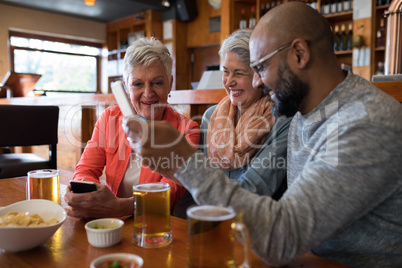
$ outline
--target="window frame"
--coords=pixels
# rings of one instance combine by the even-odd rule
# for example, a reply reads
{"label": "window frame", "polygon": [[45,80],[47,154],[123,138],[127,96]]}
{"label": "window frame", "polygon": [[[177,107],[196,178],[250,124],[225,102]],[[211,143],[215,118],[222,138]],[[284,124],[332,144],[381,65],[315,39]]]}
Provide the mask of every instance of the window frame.
{"label": "window frame", "polygon": [[88,56],[96,58],[96,91],[91,91],[83,92],[85,91],[62,90],[43,90],[46,92],[72,93],[82,93],[86,94],[90,93],[94,93],[98,94],[101,93],[101,73],[102,75],[101,66],[102,58],[100,54],[96,56],[76,53],[66,52],[61,52],[50,50],[21,47],[11,46],[10,41],[11,37],[17,37],[38,39],[48,41],[67,43],[77,45],[90,46],[102,49],[103,47],[102,43],[73,39],[62,37],[48,35],[44,35],[31,33],[21,32],[13,30],[9,30],[8,44],[9,48],[10,62],[10,71],[13,72],[15,71],[14,56],[14,50],[18,49],[21,50],[31,51],[46,52],[64,55],[79,56]]}

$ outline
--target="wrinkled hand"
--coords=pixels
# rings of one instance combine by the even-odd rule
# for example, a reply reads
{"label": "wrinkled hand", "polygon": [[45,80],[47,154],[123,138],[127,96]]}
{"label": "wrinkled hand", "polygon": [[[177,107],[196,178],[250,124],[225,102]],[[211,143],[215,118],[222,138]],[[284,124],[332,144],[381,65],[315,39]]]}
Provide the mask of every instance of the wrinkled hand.
{"label": "wrinkled hand", "polygon": [[177,183],[179,183],[174,176],[174,174],[179,167],[184,164],[189,157],[196,152],[197,149],[188,143],[181,133],[176,129],[167,121],[153,121],[145,122],[135,119],[135,117],[130,117],[123,120],[123,128],[127,135],[132,148],[136,152],[142,157],[142,162],[151,169],[165,177],[171,179]]}
{"label": "wrinkled hand", "polygon": [[86,193],[72,193],[70,184],[67,186],[66,193],[64,196],[64,199],[71,208],[66,210],[68,215],[73,217],[82,219],[110,217],[120,217],[134,214],[133,213],[133,200],[128,198],[124,199],[117,198],[106,185],[97,184],[97,191]]}

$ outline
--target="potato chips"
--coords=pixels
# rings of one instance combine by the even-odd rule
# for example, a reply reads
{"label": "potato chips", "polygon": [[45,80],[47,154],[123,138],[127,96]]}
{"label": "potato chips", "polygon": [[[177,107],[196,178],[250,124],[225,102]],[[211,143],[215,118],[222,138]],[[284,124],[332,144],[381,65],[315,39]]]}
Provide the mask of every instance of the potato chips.
{"label": "potato chips", "polygon": [[27,211],[26,213],[22,212],[18,213],[19,212],[10,212],[4,216],[0,216],[0,227],[25,226],[45,226],[52,225],[58,222],[58,220],[54,218],[50,219],[49,221],[45,222],[40,215],[36,214],[29,215]]}

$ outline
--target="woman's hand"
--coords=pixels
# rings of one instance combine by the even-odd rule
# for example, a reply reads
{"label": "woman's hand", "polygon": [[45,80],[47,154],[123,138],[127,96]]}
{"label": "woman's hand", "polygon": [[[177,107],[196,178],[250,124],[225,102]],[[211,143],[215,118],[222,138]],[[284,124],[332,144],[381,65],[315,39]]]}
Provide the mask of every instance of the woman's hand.
{"label": "woman's hand", "polygon": [[134,205],[133,204],[133,198],[119,198],[114,195],[106,185],[97,184],[97,191],[86,193],[72,193],[70,184],[67,187],[64,199],[71,208],[66,210],[69,216],[82,219],[85,218],[92,218],[115,217],[121,217],[133,214]]}
{"label": "woman's hand", "polygon": [[178,168],[183,165],[188,158],[195,153],[197,149],[189,144],[180,132],[176,129],[167,121],[156,121],[144,122],[133,117],[123,119],[123,128],[127,135],[132,148],[142,157],[142,162],[151,169],[157,172],[163,176],[173,180],[177,183],[179,183],[174,175]]}

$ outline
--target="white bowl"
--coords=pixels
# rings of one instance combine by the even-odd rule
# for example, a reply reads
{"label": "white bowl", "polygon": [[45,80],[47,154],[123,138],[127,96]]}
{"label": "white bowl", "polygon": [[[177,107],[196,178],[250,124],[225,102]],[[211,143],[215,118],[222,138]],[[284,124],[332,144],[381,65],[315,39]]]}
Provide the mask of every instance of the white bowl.
{"label": "white bowl", "polygon": [[[86,223],[85,227],[87,235],[88,241],[92,246],[97,247],[107,247],[112,246],[120,242],[122,238],[122,232],[124,224],[124,221],[118,219],[110,218],[103,218],[105,219],[100,219],[89,221],[91,222]],[[96,229],[96,227],[102,227],[105,229]]]}
{"label": "white bowl", "polygon": [[114,261],[116,260],[121,261],[125,261],[129,262],[130,261],[134,261],[139,265],[134,267],[137,268],[141,268],[143,265],[143,259],[139,256],[134,254],[124,253],[112,253],[114,254],[109,254],[101,256],[93,260],[90,265],[90,268],[96,268],[98,264],[99,265],[106,261]]}
{"label": "white bowl", "polygon": [[42,244],[48,240],[64,222],[66,218],[66,211],[58,204],[49,200],[39,199],[32,199],[18,202],[0,209],[0,216],[4,216],[9,212],[27,212],[30,214],[39,214],[45,222],[53,218],[59,220],[56,224],[45,226],[41,226],[25,227],[21,226],[5,227],[0,227],[0,248],[13,252],[18,252],[34,248]]}

